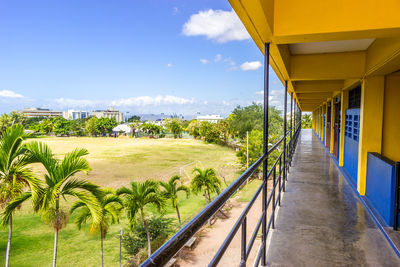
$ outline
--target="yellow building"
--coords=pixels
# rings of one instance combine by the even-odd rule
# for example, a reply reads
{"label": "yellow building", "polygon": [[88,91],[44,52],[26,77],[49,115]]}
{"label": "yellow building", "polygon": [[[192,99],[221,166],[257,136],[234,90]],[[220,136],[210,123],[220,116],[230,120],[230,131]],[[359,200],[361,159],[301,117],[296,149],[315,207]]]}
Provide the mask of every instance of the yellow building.
{"label": "yellow building", "polygon": [[[391,237],[400,241],[399,233],[388,230],[389,226],[396,228],[398,216],[398,187],[400,176],[400,0],[355,0],[349,1],[327,0],[305,0],[301,1],[279,0],[228,0],[265,58],[264,119],[264,155],[147,261],[142,266],[154,266],[158,263],[163,263],[185,243],[239,187],[252,171],[261,165],[267,157],[268,131],[268,86],[268,67],[271,66],[301,112],[312,112],[312,123],[313,133],[306,135],[297,128],[287,145],[285,138],[282,158],[278,158],[279,168],[274,164],[268,174],[264,167],[263,182],[253,198],[262,195],[262,214],[251,238],[246,231],[247,212],[253,200],[248,205],[210,262],[209,266],[216,266],[241,227],[241,252],[240,267],[250,263],[249,252],[260,228],[262,233],[258,252],[253,266],[318,266],[400,266],[400,242],[394,243]],[[266,240],[270,229],[274,229],[276,200],[284,190],[287,179],[289,193],[284,193],[282,201],[287,204],[278,222],[284,226],[273,234],[270,243]],[[273,188],[267,200],[268,177],[273,173]],[[300,135],[300,151],[293,154]],[[288,179],[286,174],[289,165],[293,167]],[[296,181],[290,185],[290,178]]]}
{"label": "yellow building", "polygon": [[308,0],[304,1],[272,0],[228,0],[231,4],[260,50],[264,53],[264,43],[270,43],[270,64],[282,82],[288,81],[288,91],[293,92],[297,103],[302,111],[309,111],[313,113],[313,129],[354,182],[360,195],[366,195],[368,152],[375,152],[393,161],[400,161],[400,108],[398,104],[400,100],[400,1],[395,0],[381,1],[367,1],[363,0],[343,1],[330,0],[326,1]]}

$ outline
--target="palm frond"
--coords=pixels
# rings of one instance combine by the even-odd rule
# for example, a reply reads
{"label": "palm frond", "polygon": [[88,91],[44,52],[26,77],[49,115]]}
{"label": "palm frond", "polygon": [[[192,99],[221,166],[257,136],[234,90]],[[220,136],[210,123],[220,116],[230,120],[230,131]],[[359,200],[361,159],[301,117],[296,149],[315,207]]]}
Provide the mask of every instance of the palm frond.
{"label": "palm frond", "polygon": [[21,204],[27,200],[32,196],[31,192],[26,192],[22,194],[21,195],[10,202],[9,202],[1,216],[1,221],[3,225],[7,225],[9,221],[9,219],[12,214]]}

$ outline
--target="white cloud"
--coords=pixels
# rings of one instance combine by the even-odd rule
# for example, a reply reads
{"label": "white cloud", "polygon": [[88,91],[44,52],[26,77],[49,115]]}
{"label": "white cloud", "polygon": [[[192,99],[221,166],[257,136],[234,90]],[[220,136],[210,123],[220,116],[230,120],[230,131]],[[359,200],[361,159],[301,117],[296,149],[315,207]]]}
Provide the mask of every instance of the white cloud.
{"label": "white cloud", "polygon": [[200,62],[203,64],[208,64],[209,62],[209,60],[205,59],[200,59]]}
{"label": "white cloud", "polygon": [[203,11],[199,11],[199,13],[192,15],[188,21],[184,24],[183,28],[182,33],[187,36],[198,36],[203,35],[210,39],[220,43],[236,40],[245,40],[250,38],[249,34],[236,14],[233,10],[229,11],[217,10],[210,9]]}
{"label": "white cloud", "polygon": [[[284,106],[284,90],[280,89],[278,90],[270,90],[269,95],[269,104],[272,106],[274,106],[280,110],[283,110]],[[262,96],[263,98],[264,92],[264,91],[260,90],[262,91],[257,91],[256,94]],[[263,101],[257,101],[257,103],[263,103]]]}
{"label": "white cloud", "polygon": [[215,62],[220,62],[222,58],[222,55],[221,54],[217,54],[214,59]]}
{"label": "white cloud", "polygon": [[116,106],[147,106],[152,105],[156,106],[163,105],[174,105],[193,104],[195,100],[175,96],[167,95],[163,96],[159,95],[155,97],[147,96],[142,96],[123,99],[111,101],[111,105]]}
{"label": "white cloud", "polygon": [[9,90],[1,90],[0,93],[0,97],[9,98],[23,98],[24,96],[22,95]]}
{"label": "white cloud", "polygon": [[99,101],[91,100],[76,99],[64,98],[59,98],[54,100],[54,102],[60,107],[67,108],[86,107],[92,107],[96,105],[101,104]]}
{"label": "white cloud", "polygon": [[243,71],[254,71],[260,68],[261,66],[262,68],[262,65],[260,61],[253,61],[251,62],[247,62],[243,63],[240,67]]}
{"label": "white cloud", "polygon": [[179,13],[179,11],[178,7],[173,7],[172,15],[175,15]]}
{"label": "white cloud", "polygon": [[168,67],[172,67],[174,65],[172,63],[168,63],[167,66]]}

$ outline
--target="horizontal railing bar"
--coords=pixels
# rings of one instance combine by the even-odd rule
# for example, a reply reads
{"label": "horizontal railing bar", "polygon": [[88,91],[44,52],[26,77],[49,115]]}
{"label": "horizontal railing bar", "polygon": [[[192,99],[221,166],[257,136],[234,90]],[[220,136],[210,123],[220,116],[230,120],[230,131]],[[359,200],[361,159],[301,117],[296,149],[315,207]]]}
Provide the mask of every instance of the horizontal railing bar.
{"label": "horizontal railing bar", "polygon": [[247,259],[249,255],[253,245],[257,236],[257,234],[259,230],[263,220],[263,218],[265,215],[265,213],[263,211],[262,214],[257,224],[247,247],[246,252],[246,259]]}
{"label": "horizontal railing bar", "polygon": [[238,219],[230,232],[217,252],[214,257],[211,261],[208,266],[216,266],[229,245],[240,227],[243,221],[247,215],[250,209],[256,200],[258,196],[264,187],[265,186],[265,182],[263,182],[258,189]]}

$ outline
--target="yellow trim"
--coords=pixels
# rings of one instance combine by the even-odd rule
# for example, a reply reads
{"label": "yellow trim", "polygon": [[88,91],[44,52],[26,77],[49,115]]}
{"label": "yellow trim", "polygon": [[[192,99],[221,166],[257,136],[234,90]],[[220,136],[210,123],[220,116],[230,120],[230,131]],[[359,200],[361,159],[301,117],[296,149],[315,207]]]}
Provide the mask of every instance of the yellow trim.
{"label": "yellow trim", "polygon": [[329,143],[330,149],[330,153],[333,154],[334,150],[334,133],[335,115],[335,111],[334,98],[332,98],[331,101],[331,121],[330,138],[330,145]]}
{"label": "yellow trim", "polygon": [[[327,135],[327,123],[328,107],[328,103],[330,100],[329,98],[325,105],[325,122],[324,120],[325,124],[325,135]],[[327,146],[327,139],[325,136],[325,140],[324,145]],[[331,136],[333,134],[330,134],[330,138]]]}
{"label": "yellow trim", "polygon": [[341,111],[340,136],[340,141],[339,162],[339,166],[343,166],[344,164],[344,154],[345,128],[345,113],[348,108],[348,92],[347,90],[341,92]]}
{"label": "yellow trim", "polygon": [[357,189],[361,195],[365,195],[366,183],[367,152],[374,152],[381,153],[382,138],[383,116],[384,94],[384,76],[373,76],[375,77],[370,77],[363,80],[361,93],[360,122],[359,144]]}

